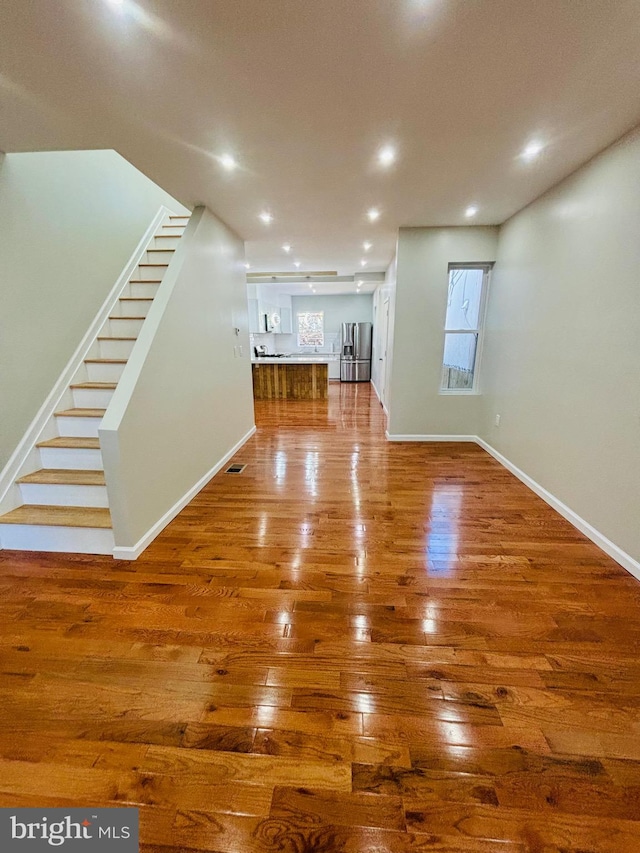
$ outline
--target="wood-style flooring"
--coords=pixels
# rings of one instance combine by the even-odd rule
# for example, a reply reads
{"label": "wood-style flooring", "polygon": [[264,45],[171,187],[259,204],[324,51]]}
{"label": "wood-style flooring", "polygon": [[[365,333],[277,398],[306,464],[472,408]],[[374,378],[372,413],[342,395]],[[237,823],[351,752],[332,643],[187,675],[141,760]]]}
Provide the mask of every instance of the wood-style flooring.
{"label": "wood-style flooring", "polygon": [[329,401],[258,402],[258,432],[235,459],[248,465],[240,475],[220,473],[135,563],[70,555],[0,552],[0,806],[139,805],[143,853],[195,850],[227,853],[408,853],[415,850],[460,853],[638,853],[640,843],[640,585],[477,446],[469,444],[387,444],[382,411],[369,386],[331,384]]}

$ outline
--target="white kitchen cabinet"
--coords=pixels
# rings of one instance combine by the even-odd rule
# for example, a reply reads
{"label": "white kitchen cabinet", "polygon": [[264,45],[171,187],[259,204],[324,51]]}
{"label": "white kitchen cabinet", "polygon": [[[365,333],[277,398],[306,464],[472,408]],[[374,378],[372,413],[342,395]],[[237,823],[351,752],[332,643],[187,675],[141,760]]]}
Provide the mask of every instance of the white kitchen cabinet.
{"label": "white kitchen cabinet", "polygon": [[292,327],[292,312],[291,307],[282,306],[280,309],[280,316],[281,320],[279,330],[280,333],[285,334],[291,334],[293,330]]}
{"label": "white kitchen cabinet", "polygon": [[280,323],[274,329],[274,333],[285,334],[292,334],[292,300],[290,294],[277,293],[272,297],[275,304],[274,310],[280,318]]}
{"label": "white kitchen cabinet", "polygon": [[257,299],[249,298],[248,303],[249,329],[250,333],[258,333],[265,330],[260,328],[259,304]]}
{"label": "white kitchen cabinet", "polygon": [[334,357],[330,357],[328,364],[328,379],[340,379],[340,364],[339,355]]}
{"label": "white kitchen cabinet", "polygon": [[273,304],[264,300],[260,300],[258,304],[259,326],[259,331],[263,333],[268,331],[270,332],[274,332],[278,331],[278,325],[272,322],[275,317],[279,317],[279,309]]}

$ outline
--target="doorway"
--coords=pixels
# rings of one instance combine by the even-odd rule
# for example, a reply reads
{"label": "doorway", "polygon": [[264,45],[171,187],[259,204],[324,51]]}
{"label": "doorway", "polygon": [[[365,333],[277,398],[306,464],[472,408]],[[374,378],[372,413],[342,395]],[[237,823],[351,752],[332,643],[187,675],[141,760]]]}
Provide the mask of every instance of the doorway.
{"label": "doorway", "polygon": [[389,317],[390,309],[390,298],[386,297],[383,302],[380,320],[379,350],[378,363],[379,364],[378,377],[379,386],[377,390],[383,409],[387,412],[388,350]]}

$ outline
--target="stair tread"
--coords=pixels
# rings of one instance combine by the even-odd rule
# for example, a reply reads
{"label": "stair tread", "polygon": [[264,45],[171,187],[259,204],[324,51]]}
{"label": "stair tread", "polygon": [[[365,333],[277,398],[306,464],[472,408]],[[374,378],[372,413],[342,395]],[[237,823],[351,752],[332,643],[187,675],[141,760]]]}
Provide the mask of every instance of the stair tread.
{"label": "stair tread", "polygon": [[141,263],[137,265],[140,267],[168,267],[168,264],[162,263]]}
{"label": "stair tread", "polygon": [[70,389],[83,389],[106,390],[113,390],[117,387],[117,383],[113,382],[91,382],[87,381],[87,382],[78,383],[70,385]]}
{"label": "stair tread", "polygon": [[36,447],[57,448],[82,449],[100,449],[99,439],[95,437],[76,437],[60,436],[37,443]]}
{"label": "stair tread", "polygon": [[134,336],[98,336],[97,340],[105,340],[126,341],[134,341],[138,339]]}
{"label": "stair tread", "polygon": [[108,320],[144,320],[147,318],[143,316],[130,316],[126,317],[116,316],[109,316]]}
{"label": "stair tread", "polygon": [[120,296],[119,301],[149,301],[149,302],[153,301],[153,297],[121,297]]}
{"label": "stair tread", "polygon": [[[176,239],[174,238],[178,235],[169,235],[157,234],[153,236],[156,239]],[[162,226],[165,227],[182,227],[178,225],[179,226]]]}
{"label": "stair tread", "polygon": [[64,507],[26,504],[0,516],[0,524],[18,524],[44,526],[57,526],[110,529],[112,525],[109,509],[105,508],[75,507]]}
{"label": "stair tread", "polygon": [[106,410],[105,408],[72,408],[65,410],[55,412],[55,417],[90,417],[95,418],[97,417],[102,418]]}
{"label": "stair tread", "polygon": [[128,284],[160,284],[162,280],[146,280],[130,279]]}
{"label": "stair tread", "polygon": [[162,248],[152,247],[145,250],[148,252],[175,252],[175,248]]}
{"label": "stair tread", "polygon": [[190,219],[190,215],[170,215],[169,218],[170,220],[179,219]]}
{"label": "stair tread", "polygon": [[113,359],[89,358],[84,360],[86,364],[87,363],[100,363],[121,364],[126,364],[128,360],[124,359]]}
{"label": "stair tread", "polygon": [[41,469],[24,476],[18,479],[17,483],[51,484],[72,485],[101,486],[105,486],[105,478],[104,471],[98,470],[56,469]]}

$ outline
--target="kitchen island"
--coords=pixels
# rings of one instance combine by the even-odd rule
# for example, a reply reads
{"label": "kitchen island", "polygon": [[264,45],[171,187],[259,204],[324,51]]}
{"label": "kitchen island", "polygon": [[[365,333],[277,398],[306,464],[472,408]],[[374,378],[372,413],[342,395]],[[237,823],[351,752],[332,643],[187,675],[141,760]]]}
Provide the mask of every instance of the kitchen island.
{"label": "kitchen island", "polygon": [[299,399],[304,400],[317,399],[328,399],[328,367],[331,357],[318,355],[307,356],[296,355],[279,358],[259,357],[252,359],[254,400]]}

